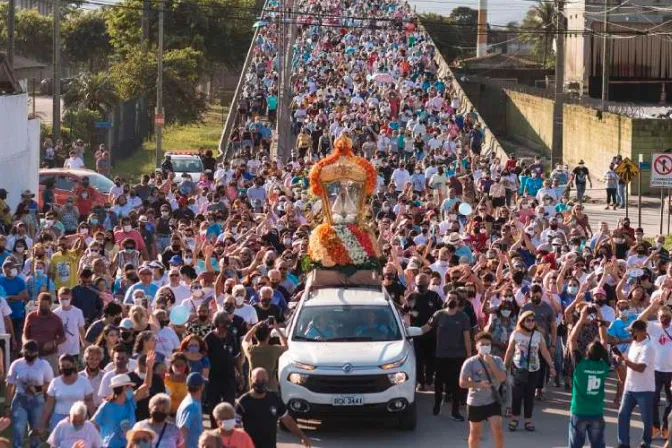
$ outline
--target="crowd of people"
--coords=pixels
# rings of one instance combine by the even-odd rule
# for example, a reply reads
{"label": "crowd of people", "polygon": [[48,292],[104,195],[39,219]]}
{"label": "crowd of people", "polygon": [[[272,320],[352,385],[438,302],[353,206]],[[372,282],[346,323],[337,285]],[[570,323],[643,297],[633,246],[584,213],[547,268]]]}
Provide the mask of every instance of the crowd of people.
{"label": "crowd of people", "polygon": [[[119,175],[104,207],[89,204],[86,180],[60,208],[40,210],[29,190],[15,209],[6,206],[7,192],[0,190],[3,233],[0,237],[0,334],[8,335],[0,344],[11,364],[0,364],[5,380],[6,411],[0,429],[11,425],[13,448],[46,442],[54,447],[263,448],[275,446],[278,420],[307,446],[311,444],[278,395],[277,362],[288,345],[280,329],[303,292],[308,236],[322,214],[319,199],[308,193],[308,172],[313,164],[331,151],[335,138],[348,135],[356,152],[369,158],[378,171],[378,185],[366,211],[385,258],[381,282],[409,325],[422,327],[424,335],[414,340],[419,391],[434,391],[434,416],[450,401],[450,418],[469,422],[469,448],[479,447],[484,421],[490,425],[496,447],[504,446],[504,417],[509,431],[535,431],[534,410],[549,384],[572,391],[569,447],[605,447],[605,379],[616,372],[619,447],[631,447],[629,429],[634,408],[638,406],[644,430],[641,446],[649,447],[653,438],[668,438],[672,373],[671,299],[672,269],[662,235],[650,241],[624,217],[615,228],[590,221],[581,202],[592,179],[585,164],[547,166],[539,157],[530,160],[502,159],[482,146],[484,137],[477,113],[464,107],[450,80],[439,77],[434,47],[407,4],[390,1],[348,2],[312,0],[297,4],[300,25],[294,53],[291,110],[297,147],[287,163],[270,158],[271,130],[277,108],[277,29],[272,19],[279,5],[271,4],[254,45],[254,56],[237,112],[240,119],[233,160],[224,160],[197,180],[175,178],[168,162],[136,183]],[[607,172],[608,207],[623,206],[620,183]],[[64,165],[79,168],[84,149],[77,142]],[[60,152],[46,140],[47,164],[53,167]],[[668,405],[660,413],[660,394],[664,389]]]}

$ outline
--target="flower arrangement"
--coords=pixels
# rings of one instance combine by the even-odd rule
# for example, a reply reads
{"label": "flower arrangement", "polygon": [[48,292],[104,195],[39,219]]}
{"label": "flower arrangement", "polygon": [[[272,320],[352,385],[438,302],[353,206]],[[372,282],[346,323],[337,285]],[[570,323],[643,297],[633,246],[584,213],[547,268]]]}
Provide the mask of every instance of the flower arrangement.
{"label": "flower arrangement", "polygon": [[373,234],[365,228],[354,224],[346,225],[331,225],[324,223],[318,226],[312,231],[309,241],[308,253],[303,262],[303,267],[305,271],[317,268],[371,269],[380,269],[382,265],[379,248]]}

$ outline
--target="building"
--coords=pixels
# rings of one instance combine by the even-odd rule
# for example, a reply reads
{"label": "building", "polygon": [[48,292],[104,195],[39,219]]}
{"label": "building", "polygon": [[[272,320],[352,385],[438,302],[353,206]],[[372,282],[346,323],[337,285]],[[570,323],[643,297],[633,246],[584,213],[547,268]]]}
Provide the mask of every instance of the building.
{"label": "building", "polygon": [[[53,2],[50,0],[15,0],[15,4],[17,9],[36,9],[40,14],[45,15],[51,15],[53,10],[52,7]],[[7,0],[0,0],[0,2],[7,2]]]}
{"label": "building", "polygon": [[[596,98],[601,97],[602,85],[602,56],[603,40],[600,34],[603,29],[604,11],[608,9],[608,32],[610,36],[611,54],[609,66],[609,99],[617,101],[650,102],[672,102],[672,37],[654,33],[672,33],[672,9],[669,2],[662,0],[642,0],[632,3],[621,0],[577,0],[566,4],[567,28],[568,32],[565,48],[565,86]],[[595,34],[572,32],[585,29]],[[642,31],[642,35],[634,34]]]}
{"label": "building", "polygon": [[544,68],[540,63],[512,53],[490,53],[485,56],[479,57],[474,57],[457,61],[451,68],[456,75],[461,76],[483,76],[494,80],[515,82],[517,84],[523,84],[531,86],[543,86],[548,77],[553,77],[553,70]]}

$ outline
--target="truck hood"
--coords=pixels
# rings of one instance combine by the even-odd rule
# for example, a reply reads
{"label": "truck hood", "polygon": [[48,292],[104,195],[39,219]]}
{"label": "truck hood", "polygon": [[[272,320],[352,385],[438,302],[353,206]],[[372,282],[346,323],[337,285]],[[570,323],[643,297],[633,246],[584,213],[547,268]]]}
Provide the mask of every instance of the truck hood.
{"label": "truck hood", "polygon": [[405,356],[405,340],[397,341],[371,342],[307,342],[291,341],[288,353],[293,361],[323,367],[342,367],[346,362],[355,367],[371,367],[397,361]]}

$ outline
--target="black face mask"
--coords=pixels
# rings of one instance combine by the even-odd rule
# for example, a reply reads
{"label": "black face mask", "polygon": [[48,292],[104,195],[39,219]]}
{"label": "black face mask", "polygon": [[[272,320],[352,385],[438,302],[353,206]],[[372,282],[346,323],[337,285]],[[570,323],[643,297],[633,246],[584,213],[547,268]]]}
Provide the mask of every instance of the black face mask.
{"label": "black face mask", "polygon": [[235,305],[231,304],[225,304],[224,306],[224,310],[228,313],[230,314],[234,312],[235,310]]}
{"label": "black face mask", "polygon": [[68,367],[66,368],[62,368],[61,371],[62,375],[67,376],[69,376],[76,373],[76,369],[73,367]]}
{"label": "black face mask", "polygon": [[457,300],[450,300],[447,305],[449,309],[454,309],[456,308],[458,304]]}
{"label": "black face mask", "polygon": [[24,354],[24,358],[27,362],[31,363],[32,362],[36,359],[38,355],[35,353],[31,353],[33,354]]}
{"label": "black face mask", "polygon": [[170,246],[173,251],[178,251],[180,249],[180,245],[178,244],[174,244]]}
{"label": "black face mask", "polygon": [[263,381],[258,381],[252,384],[252,388],[255,392],[260,393],[264,393],[266,390],[266,383]]}
{"label": "black face mask", "polygon": [[121,316],[120,316],[113,318],[113,323],[115,326],[119,326],[121,322],[122,319]]}
{"label": "black face mask", "polygon": [[153,420],[160,423],[165,421],[166,420],[168,415],[166,412],[158,411],[151,411],[150,415],[152,419]]}
{"label": "black face mask", "polygon": [[417,287],[418,292],[422,294],[423,294],[428,291],[429,287],[429,285],[425,284],[418,284]]}
{"label": "black face mask", "polygon": [[270,306],[271,302],[270,300],[261,300],[260,302],[262,307],[266,307]]}

